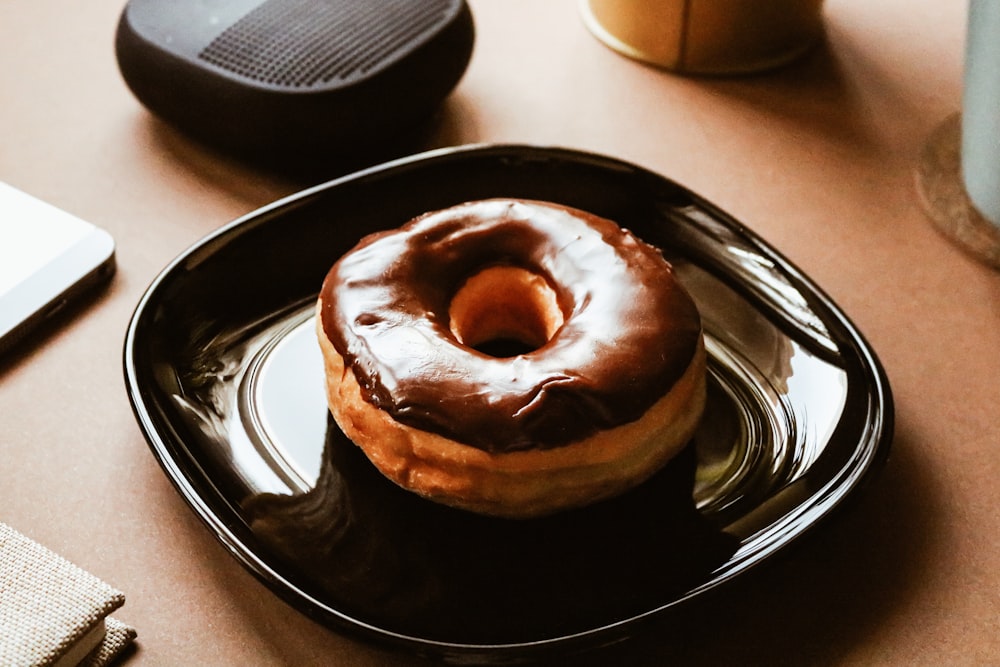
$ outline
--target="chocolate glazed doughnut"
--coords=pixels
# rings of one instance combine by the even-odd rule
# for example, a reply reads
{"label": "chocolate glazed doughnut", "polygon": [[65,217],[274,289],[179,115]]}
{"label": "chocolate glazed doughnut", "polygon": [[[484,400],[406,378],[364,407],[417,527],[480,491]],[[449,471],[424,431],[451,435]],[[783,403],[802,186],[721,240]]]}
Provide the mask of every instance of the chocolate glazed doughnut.
{"label": "chocolate glazed doughnut", "polygon": [[317,326],[326,367],[328,402],[336,422],[382,473],[404,488],[448,505],[499,516],[529,517],[585,504],[619,493],[647,479],[691,439],[705,402],[705,357],[699,313],[660,252],[610,221],[579,210],[537,201],[486,199],[423,215],[396,230],[369,235],[334,265],[321,288]]}

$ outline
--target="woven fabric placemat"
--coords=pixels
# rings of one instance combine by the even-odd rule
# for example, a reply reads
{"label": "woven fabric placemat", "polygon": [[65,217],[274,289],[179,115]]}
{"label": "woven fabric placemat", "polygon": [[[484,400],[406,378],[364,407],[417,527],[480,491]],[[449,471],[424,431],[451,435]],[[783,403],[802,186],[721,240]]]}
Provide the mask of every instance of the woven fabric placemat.
{"label": "woven fabric placemat", "polygon": [[107,617],[106,621],[107,631],[104,639],[100,645],[81,663],[81,667],[107,667],[129,647],[137,636],[135,629],[111,617]]}
{"label": "woven fabric placemat", "polygon": [[135,631],[120,622],[107,618],[108,614],[125,603],[125,594],[0,521],[0,629],[0,665],[29,666],[54,664],[97,626],[104,622],[107,630],[102,642],[88,655],[85,664],[106,665],[134,639]]}

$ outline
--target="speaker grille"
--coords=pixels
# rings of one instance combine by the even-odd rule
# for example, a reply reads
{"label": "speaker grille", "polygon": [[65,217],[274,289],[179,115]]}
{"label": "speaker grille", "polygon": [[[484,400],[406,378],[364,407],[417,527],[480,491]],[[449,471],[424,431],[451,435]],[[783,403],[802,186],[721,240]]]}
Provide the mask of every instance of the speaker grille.
{"label": "speaker grille", "polygon": [[426,34],[435,32],[454,12],[456,2],[452,0],[267,0],[225,30],[203,49],[198,57],[215,66],[247,79],[274,86],[292,88],[310,88],[333,83],[349,83],[392,61],[396,55],[409,50]]}

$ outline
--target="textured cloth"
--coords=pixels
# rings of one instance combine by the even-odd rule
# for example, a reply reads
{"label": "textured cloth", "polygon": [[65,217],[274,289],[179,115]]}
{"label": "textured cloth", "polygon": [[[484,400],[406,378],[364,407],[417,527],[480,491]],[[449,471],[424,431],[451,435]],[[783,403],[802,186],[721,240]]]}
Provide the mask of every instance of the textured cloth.
{"label": "textured cloth", "polygon": [[106,620],[107,627],[104,641],[81,663],[81,667],[105,667],[109,665],[129,646],[136,637],[136,631],[129,626],[109,616]]}
{"label": "textured cloth", "polygon": [[120,623],[106,618],[109,613],[124,604],[124,595],[104,582],[6,525],[0,522],[0,665],[15,667],[53,664],[73,648],[83,638],[104,622],[107,630],[101,643],[87,657],[85,664],[105,665],[133,640],[135,632]]}

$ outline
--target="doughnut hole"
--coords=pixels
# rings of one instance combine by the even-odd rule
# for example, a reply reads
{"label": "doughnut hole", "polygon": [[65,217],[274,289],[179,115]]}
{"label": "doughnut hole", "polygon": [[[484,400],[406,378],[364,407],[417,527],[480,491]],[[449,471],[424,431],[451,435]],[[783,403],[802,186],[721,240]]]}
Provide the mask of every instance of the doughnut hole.
{"label": "doughnut hole", "polygon": [[550,340],[564,322],[564,316],[557,302],[557,295],[544,277],[522,268],[510,266],[493,266],[471,276],[454,295],[449,307],[450,329],[461,343],[493,357],[506,358],[529,353],[541,347]]}

